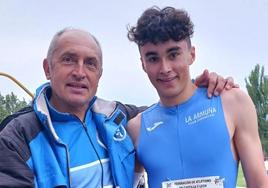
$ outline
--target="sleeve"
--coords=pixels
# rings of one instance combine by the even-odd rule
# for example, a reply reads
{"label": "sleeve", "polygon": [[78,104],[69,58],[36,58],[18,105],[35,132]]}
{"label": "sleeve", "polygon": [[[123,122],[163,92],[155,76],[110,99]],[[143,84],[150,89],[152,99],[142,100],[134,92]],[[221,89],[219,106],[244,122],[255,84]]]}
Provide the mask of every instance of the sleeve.
{"label": "sleeve", "polygon": [[134,105],[130,104],[122,104],[121,102],[117,102],[117,104],[122,111],[123,109],[123,111],[127,116],[127,120],[129,120],[133,118],[138,114],[142,112],[148,108],[147,106],[142,106],[138,107]]}
{"label": "sleeve", "polygon": [[17,117],[22,114],[29,112],[33,110],[32,106],[27,106],[14,113],[8,116],[4,119],[2,121],[0,124],[0,132],[2,131],[11,120]]}
{"label": "sleeve", "polygon": [[26,162],[30,155],[30,151],[28,147],[25,137],[22,132],[18,131],[18,127],[13,125],[17,122],[16,121],[12,121],[1,131],[0,136],[0,187],[34,187],[34,175],[32,171],[29,167]]}

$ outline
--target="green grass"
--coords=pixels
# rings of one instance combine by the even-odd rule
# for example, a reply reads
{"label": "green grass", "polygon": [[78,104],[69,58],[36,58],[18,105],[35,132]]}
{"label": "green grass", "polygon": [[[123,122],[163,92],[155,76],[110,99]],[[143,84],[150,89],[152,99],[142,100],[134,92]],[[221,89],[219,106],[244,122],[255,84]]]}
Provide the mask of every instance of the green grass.
{"label": "green grass", "polygon": [[237,182],[237,186],[246,187],[246,184],[244,178],[243,172],[241,166],[241,164],[239,164],[238,175]]}

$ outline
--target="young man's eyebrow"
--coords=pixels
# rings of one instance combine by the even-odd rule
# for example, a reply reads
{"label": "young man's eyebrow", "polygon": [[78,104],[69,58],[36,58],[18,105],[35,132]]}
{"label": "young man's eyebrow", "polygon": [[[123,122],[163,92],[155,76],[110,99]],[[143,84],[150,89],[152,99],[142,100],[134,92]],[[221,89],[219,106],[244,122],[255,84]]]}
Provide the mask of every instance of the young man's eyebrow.
{"label": "young man's eyebrow", "polygon": [[157,55],[157,53],[152,51],[148,51],[150,52],[146,52],[145,55],[146,57],[150,56]]}
{"label": "young man's eyebrow", "polygon": [[172,47],[166,50],[167,53],[174,51],[180,51],[182,49],[178,46],[174,47]]}

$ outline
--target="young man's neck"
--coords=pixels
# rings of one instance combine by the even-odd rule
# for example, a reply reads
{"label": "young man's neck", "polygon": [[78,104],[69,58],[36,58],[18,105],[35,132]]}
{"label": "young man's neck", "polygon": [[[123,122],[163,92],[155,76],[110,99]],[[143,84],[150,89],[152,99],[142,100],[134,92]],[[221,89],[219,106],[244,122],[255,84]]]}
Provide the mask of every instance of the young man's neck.
{"label": "young man's neck", "polygon": [[173,106],[178,105],[186,101],[192,97],[194,93],[197,88],[197,86],[191,82],[192,83],[187,84],[186,88],[178,95],[173,97],[165,98],[164,98],[160,96],[160,103],[164,106]]}

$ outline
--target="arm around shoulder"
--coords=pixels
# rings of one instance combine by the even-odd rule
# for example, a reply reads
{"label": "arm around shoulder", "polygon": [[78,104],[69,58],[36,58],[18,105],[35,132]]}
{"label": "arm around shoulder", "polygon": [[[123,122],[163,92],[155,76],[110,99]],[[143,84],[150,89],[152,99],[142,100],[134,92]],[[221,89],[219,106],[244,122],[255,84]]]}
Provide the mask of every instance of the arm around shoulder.
{"label": "arm around shoulder", "polygon": [[146,109],[147,109],[147,106],[138,106],[130,104],[122,104],[121,102],[117,101],[117,105],[118,105],[120,109],[122,109],[127,116],[128,121],[129,120],[135,117],[140,113]]}

